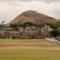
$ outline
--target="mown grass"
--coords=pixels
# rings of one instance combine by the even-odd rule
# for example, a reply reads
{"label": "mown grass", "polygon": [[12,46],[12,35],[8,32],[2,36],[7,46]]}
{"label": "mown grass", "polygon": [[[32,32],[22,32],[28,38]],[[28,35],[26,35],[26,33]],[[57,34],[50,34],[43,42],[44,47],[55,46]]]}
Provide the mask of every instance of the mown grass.
{"label": "mown grass", "polygon": [[5,50],[1,51],[0,52],[0,60],[60,60],[60,51],[56,51],[46,50],[42,50],[36,49],[38,50],[30,49],[22,49],[20,50],[7,50],[3,51]]}
{"label": "mown grass", "polygon": [[[50,42],[43,39],[41,40],[40,39],[36,40],[35,38],[34,40],[25,40],[25,39],[24,40],[8,40],[8,39],[5,40],[3,39],[3,40],[0,40],[0,60],[60,60],[60,50],[51,50],[50,48],[49,49],[42,49],[40,48],[42,44],[43,45],[42,47],[45,48],[44,45],[46,45],[48,47],[52,45],[57,45],[55,43]],[[11,47],[10,46],[23,46],[26,47],[27,46],[29,47],[29,46],[33,46],[33,47],[36,46],[41,49],[35,49],[33,48],[33,49],[24,48],[24,49],[22,49],[18,47],[19,49],[14,48],[14,49],[11,48],[11,49],[10,49],[6,47],[6,49],[5,49],[5,46]],[[53,49],[55,48],[53,47]],[[3,46],[4,46],[4,47]],[[38,46],[39,46],[39,47]],[[3,48],[2,47],[3,47]],[[31,48],[31,47],[30,47]],[[50,49],[50,50],[49,49]]]}
{"label": "mown grass", "polygon": [[41,45],[45,46],[46,44],[46,46],[51,45],[56,45],[56,44],[49,41],[47,41],[44,39],[0,39],[0,46],[7,46],[5,45],[10,46],[43,46]]}

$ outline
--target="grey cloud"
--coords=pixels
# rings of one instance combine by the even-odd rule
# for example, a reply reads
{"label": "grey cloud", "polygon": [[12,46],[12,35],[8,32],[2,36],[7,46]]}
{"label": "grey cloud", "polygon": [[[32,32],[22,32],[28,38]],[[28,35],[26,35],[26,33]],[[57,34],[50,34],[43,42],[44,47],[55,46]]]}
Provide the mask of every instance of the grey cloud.
{"label": "grey cloud", "polygon": [[15,1],[40,1],[51,2],[60,2],[60,0],[0,0],[1,1],[8,1],[6,2],[10,1],[8,2]]}
{"label": "grey cloud", "polygon": [[60,18],[60,10],[56,10],[58,11],[54,11],[52,14],[55,16],[53,17]]}

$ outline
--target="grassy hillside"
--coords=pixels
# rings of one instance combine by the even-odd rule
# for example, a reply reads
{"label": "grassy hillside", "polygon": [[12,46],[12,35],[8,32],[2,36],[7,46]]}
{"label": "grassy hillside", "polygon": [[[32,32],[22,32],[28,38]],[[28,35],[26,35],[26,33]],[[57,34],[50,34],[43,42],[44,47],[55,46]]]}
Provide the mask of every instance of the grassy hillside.
{"label": "grassy hillside", "polygon": [[21,14],[15,18],[15,19],[10,22],[10,23],[14,23],[12,24],[17,23],[18,24],[28,22],[32,22],[36,24],[39,23],[37,24],[42,23],[54,23],[56,20],[53,18],[48,16],[35,11],[29,10],[30,11],[26,11]]}

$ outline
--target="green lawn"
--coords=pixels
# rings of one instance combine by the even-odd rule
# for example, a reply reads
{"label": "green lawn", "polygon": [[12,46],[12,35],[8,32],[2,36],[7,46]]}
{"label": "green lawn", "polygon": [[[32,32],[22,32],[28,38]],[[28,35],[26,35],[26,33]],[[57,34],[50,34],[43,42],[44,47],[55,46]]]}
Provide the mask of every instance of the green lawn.
{"label": "green lawn", "polygon": [[[0,40],[0,60],[60,60],[60,49],[57,49],[57,48],[60,48],[60,47],[56,44],[55,43],[51,43],[52,42],[46,41],[46,40],[24,40],[22,41],[22,40],[14,40],[12,41],[12,40]],[[13,45],[15,47],[15,46],[18,47],[19,49],[13,48],[13,49],[10,47],[11,46]],[[29,46],[26,48],[23,49],[23,48],[20,48],[18,46],[24,46],[24,47]],[[53,46],[52,48],[51,47],[52,45],[57,45],[57,47]],[[32,47],[32,49],[27,48],[30,46],[30,48]],[[33,48],[33,47],[38,47],[38,49],[37,48]],[[53,49],[57,49],[57,50],[53,50]],[[48,49],[45,49],[45,48],[48,48]],[[46,45],[46,46],[43,45]],[[34,46],[32,47],[32,46]],[[5,45],[5,46],[4,46]],[[46,47],[47,46],[47,47]],[[40,47],[41,47],[41,48]],[[49,47],[49,48],[48,47]],[[9,49],[10,48],[10,49]]]}
{"label": "green lawn", "polygon": [[47,41],[44,39],[0,39],[0,47],[1,45],[6,46],[4,45],[11,46],[43,46],[41,45],[45,46],[46,45],[47,46],[52,45],[56,45],[56,44],[49,41]]}
{"label": "green lawn", "polygon": [[40,50],[36,49],[38,50],[33,49],[29,50],[31,49],[23,49],[19,50],[12,50],[0,51],[0,60],[60,60],[60,51],[56,51],[44,50]]}

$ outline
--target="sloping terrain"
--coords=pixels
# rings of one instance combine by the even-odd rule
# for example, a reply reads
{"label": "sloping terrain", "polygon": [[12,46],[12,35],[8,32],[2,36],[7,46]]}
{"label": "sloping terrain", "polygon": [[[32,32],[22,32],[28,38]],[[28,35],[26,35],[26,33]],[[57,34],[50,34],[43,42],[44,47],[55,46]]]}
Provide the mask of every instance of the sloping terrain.
{"label": "sloping terrain", "polygon": [[10,22],[11,23],[17,23],[18,24],[26,22],[32,22],[36,24],[39,23],[52,23],[56,21],[54,18],[48,16],[35,11],[29,10],[30,11],[26,11],[21,14],[15,18],[15,19]]}

